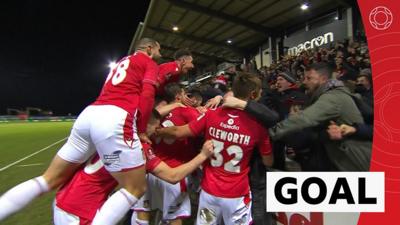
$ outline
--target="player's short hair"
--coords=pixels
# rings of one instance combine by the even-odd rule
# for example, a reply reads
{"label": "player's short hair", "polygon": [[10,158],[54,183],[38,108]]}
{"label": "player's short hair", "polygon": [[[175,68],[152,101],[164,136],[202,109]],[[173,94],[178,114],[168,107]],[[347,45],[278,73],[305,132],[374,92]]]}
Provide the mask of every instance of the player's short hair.
{"label": "player's short hair", "polygon": [[306,70],[307,71],[314,70],[321,76],[325,76],[330,79],[332,78],[333,74],[333,68],[330,64],[323,62],[317,62],[319,63],[314,63],[307,67]]}
{"label": "player's short hair", "polygon": [[178,49],[174,54],[174,59],[177,60],[182,59],[180,58],[185,57],[192,56],[191,52],[187,49]]}
{"label": "player's short hair", "polygon": [[202,101],[203,98],[201,92],[198,90],[193,90],[191,91],[190,91],[188,95],[190,96],[188,97],[192,97],[200,101]]}
{"label": "player's short hair", "polygon": [[135,48],[135,51],[139,50],[143,50],[147,48],[148,47],[156,47],[159,43],[155,40],[151,38],[143,38],[139,40]]}
{"label": "player's short hair", "polygon": [[148,122],[153,123],[157,121],[157,120],[161,120],[162,117],[161,116],[159,112],[155,109],[153,109],[151,114],[150,121]]}
{"label": "player's short hair", "polygon": [[245,99],[249,98],[251,94],[253,91],[257,91],[257,92],[261,90],[261,81],[259,77],[253,74],[245,72],[238,72],[234,79],[232,87],[232,90],[234,94],[234,96],[238,98]]}
{"label": "player's short hair", "polygon": [[179,84],[177,83],[170,83],[166,85],[164,89],[165,92],[164,99],[169,103],[174,101],[176,96],[182,92],[183,90]]}

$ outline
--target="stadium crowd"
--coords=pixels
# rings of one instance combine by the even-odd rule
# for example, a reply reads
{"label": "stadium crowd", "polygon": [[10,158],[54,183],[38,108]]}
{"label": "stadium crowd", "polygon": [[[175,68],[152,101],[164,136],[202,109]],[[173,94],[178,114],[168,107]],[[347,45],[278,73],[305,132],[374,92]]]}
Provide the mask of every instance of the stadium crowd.
{"label": "stadium crowd", "polygon": [[[42,176],[15,187],[0,198],[0,208],[5,209],[0,215],[0,220],[17,211],[41,194],[59,187],[54,206],[54,221],[56,225],[73,224],[116,224],[131,207],[134,211],[128,224],[149,224],[152,210],[161,210],[161,224],[183,224],[185,219],[192,216],[192,206],[197,212],[196,224],[269,224],[275,224],[276,216],[272,213],[266,213],[265,172],[288,170],[315,171],[368,171],[371,152],[373,112],[372,80],[367,43],[352,41],[338,42],[329,48],[310,49],[295,56],[285,55],[280,60],[257,70],[254,64],[237,66],[232,64],[213,78],[196,85],[185,88],[178,84],[179,78],[194,68],[192,53],[184,48],[175,53],[174,61],[158,65],[158,73],[150,59],[156,59],[160,45],[154,40],[146,38],[140,41],[133,55],[121,60],[109,76],[98,100],[84,111],[75,124],[67,144],[60,151],[50,167],[61,172],[55,175],[47,172]],[[105,132],[107,137],[91,133],[92,126],[98,130],[114,128],[110,126],[100,126],[107,117],[117,117],[121,114],[124,122],[117,132],[109,133]],[[141,77],[132,81],[139,92],[132,94],[135,104],[130,108],[120,99],[129,89],[118,89],[129,77],[137,75]],[[90,151],[83,156],[69,155],[74,149],[82,152],[94,148],[98,152]],[[141,148],[144,156],[124,152],[126,145],[128,150]],[[120,130],[130,135],[117,140]],[[118,184],[123,187],[107,198]],[[93,114],[100,109],[108,114]],[[98,119],[96,125],[86,122]],[[61,164],[60,159],[74,164]],[[105,142],[114,137],[115,141]],[[88,161],[85,167],[80,164]]]}

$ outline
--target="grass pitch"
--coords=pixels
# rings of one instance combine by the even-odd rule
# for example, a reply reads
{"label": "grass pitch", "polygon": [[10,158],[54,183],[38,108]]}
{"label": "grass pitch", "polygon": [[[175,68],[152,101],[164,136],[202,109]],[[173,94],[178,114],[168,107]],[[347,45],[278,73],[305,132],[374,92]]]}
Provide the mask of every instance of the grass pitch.
{"label": "grass pitch", "polygon": [[[20,122],[16,123],[0,123],[0,196],[14,186],[31,178],[41,175],[45,170],[58,150],[65,142],[74,122]],[[0,225],[49,225],[53,224],[52,216],[52,208],[55,192],[51,192],[35,200],[27,207],[3,221]],[[183,221],[185,225],[194,224],[193,217]],[[196,215],[195,208],[191,214]],[[16,162],[24,158],[24,161]]]}
{"label": "grass pitch", "polygon": [[[28,122],[24,123],[10,123],[0,124],[0,194],[2,194],[12,187],[24,181],[42,174],[57,151],[65,142],[64,138],[68,136],[73,123],[71,122]],[[54,193],[49,193],[36,200],[26,208],[0,223],[2,225],[48,225],[52,224],[52,204],[54,197]],[[26,157],[29,158],[10,166],[10,165]],[[38,153],[32,156],[27,157],[34,153]]]}

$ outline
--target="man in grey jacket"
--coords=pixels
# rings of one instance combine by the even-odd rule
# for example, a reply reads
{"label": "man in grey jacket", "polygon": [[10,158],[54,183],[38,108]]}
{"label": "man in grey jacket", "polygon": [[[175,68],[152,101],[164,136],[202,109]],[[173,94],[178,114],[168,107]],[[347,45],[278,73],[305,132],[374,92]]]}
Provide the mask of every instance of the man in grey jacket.
{"label": "man in grey jacket", "polygon": [[371,141],[359,140],[350,137],[340,140],[330,140],[326,134],[326,130],[331,121],[337,124],[355,124],[364,123],[362,116],[353,99],[351,94],[341,81],[332,79],[332,69],[327,63],[317,63],[311,65],[307,70],[305,74],[304,84],[310,97],[310,102],[308,107],[303,111],[280,122],[275,127],[270,129],[270,135],[273,140],[279,140],[291,133],[301,131],[302,129],[311,127],[318,132],[319,138],[327,152],[329,159],[337,171],[368,171],[371,155],[372,145]]}

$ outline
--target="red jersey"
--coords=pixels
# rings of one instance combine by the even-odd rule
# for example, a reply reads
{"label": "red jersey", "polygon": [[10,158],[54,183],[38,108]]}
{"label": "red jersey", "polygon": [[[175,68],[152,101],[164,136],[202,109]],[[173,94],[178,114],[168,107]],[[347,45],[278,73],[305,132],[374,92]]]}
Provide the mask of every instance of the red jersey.
{"label": "red jersey", "polygon": [[[107,199],[109,195],[115,188],[118,184],[117,182],[104,167],[103,164],[98,155],[95,155],[92,159],[88,161],[87,165],[76,172],[73,178],[58,191],[56,195],[56,202],[57,206],[65,211],[85,219],[92,220],[97,212]],[[150,145],[146,144],[143,144],[143,151],[145,154],[147,159],[146,166],[146,170],[149,172],[153,171],[161,162],[161,161],[153,152]]]}
{"label": "red jersey", "polygon": [[166,63],[164,63],[159,65],[159,68],[158,83],[161,85],[158,87],[157,94],[161,95],[164,93],[164,89],[167,84],[173,82],[178,82],[180,78],[180,70],[177,63],[174,61]]}
{"label": "red jersey", "polygon": [[[184,138],[180,139],[166,138],[161,139],[156,139],[154,146],[154,150],[157,156],[168,165],[171,167],[176,167],[181,165],[191,160],[197,153],[195,147],[196,147],[194,138]],[[199,112],[195,108],[189,107],[178,107],[173,110],[162,120],[161,125],[162,127],[179,126],[187,124],[195,119],[199,116]]]}
{"label": "red jersey", "polygon": [[132,55],[126,57],[120,60],[115,68],[111,70],[100,94],[96,101],[92,104],[97,105],[114,105],[124,109],[125,110],[130,113],[134,113],[138,107],[140,94],[141,94],[144,82],[147,82],[153,85],[157,84],[158,65],[149,57],[145,53],[137,52]]}
{"label": "red jersey", "polygon": [[204,175],[201,183],[202,189],[208,193],[218,197],[235,198],[249,194],[249,182],[248,180],[249,164],[253,149],[257,147],[262,155],[266,155],[271,154],[272,150],[269,140],[267,130],[263,127],[254,119],[246,113],[240,110],[225,108],[218,108],[215,110],[210,110],[188,125],[195,136],[204,134],[206,140],[213,139],[214,149],[214,156],[204,163]]}

